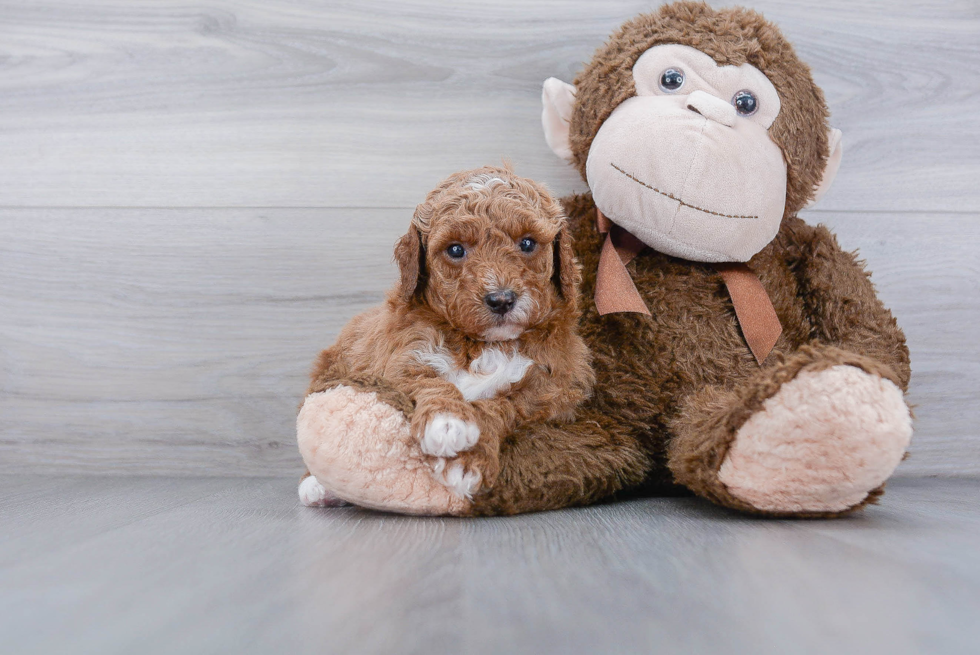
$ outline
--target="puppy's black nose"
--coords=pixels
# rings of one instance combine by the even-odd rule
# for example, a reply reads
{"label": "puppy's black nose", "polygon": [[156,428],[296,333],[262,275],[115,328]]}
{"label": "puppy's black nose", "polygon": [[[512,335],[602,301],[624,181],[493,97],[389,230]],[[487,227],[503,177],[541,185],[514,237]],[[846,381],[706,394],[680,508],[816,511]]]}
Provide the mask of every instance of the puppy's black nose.
{"label": "puppy's black nose", "polygon": [[484,299],[486,305],[495,313],[502,316],[509,312],[513,307],[516,301],[517,297],[516,293],[510,290],[504,291],[497,291],[486,295]]}

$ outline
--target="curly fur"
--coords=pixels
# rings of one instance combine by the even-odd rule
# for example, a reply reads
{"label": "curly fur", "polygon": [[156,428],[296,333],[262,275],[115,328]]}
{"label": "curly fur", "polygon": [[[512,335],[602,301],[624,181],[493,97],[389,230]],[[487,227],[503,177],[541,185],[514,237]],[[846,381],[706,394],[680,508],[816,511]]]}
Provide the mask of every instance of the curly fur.
{"label": "curly fur", "polygon": [[[487,487],[497,476],[499,441],[522,422],[538,420],[571,420],[575,407],[589,395],[593,379],[588,352],[577,332],[580,269],[573,255],[563,210],[541,185],[517,176],[507,169],[489,167],[455,174],[430,193],[416,211],[410,229],[394,247],[401,283],[389,293],[385,303],[354,318],[341,332],[335,345],[321,354],[313,370],[310,394],[341,384],[374,391],[411,416],[413,431],[418,437],[437,414],[448,414],[480,426],[477,446],[458,457],[467,470],[477,471]],[[503,287],[518,294],[514,309],[502,317],[489,310],[484,296]],[[466,254],[462,259],[451,258],[446,249],[455,243],[464,246]],[[528,236],[539,244],[532,252],[523,252],[517,244]]]}

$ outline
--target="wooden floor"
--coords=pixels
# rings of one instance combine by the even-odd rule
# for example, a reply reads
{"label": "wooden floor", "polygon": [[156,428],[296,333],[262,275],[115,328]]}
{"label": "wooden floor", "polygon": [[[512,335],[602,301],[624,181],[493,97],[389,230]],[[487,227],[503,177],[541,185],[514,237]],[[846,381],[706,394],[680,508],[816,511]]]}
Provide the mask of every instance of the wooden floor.
{"label": "wooden floor", "polygon": [[482,520],[428,519],[387,515],[348,508],[324,510],[300,507],[295,497],[295,479],[15,477],[0,479],[0,650],[5,653],[577,653],[835,653],[839,654],[976,653],[980,638],[980,479],[925,479],[896,481],[878,505],[855,517],[832,521],[766,521],[741,517],[694,499],[644,499],[536,515]]}

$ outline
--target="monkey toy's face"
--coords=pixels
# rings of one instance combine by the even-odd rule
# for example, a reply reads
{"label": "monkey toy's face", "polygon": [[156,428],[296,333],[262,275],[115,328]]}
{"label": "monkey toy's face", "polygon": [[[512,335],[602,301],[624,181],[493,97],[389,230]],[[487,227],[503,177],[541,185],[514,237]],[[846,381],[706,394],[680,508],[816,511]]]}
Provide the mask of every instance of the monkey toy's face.
{"label": "monkey toy's face", "polygon": [[[615,107],[594,133],[585,158],[585,174],[597,207],[610,219],[654,249],[675,257],[704,262],[745,262],[774,239],[787,206],[787,166],[782,149],[768,133],[781,111],[780,95],[765,74],[748,63],[719,66],[713,58],[690,45],[660,44],[643,51],[631,68],[634,93]],[[567,126],[575,103],[575,88],[551,77],[545,84],[543,121],[549,145],[562,157],[574,158]],[[822,186],[828,185],[839,159],[839,131],[829,134],[831,156]]]}
{"label": "monkey toy's face", "polygon": [[747,260],[773,239],[780,225],[785,202],[786,172],[780,148],[768,138],[767,130],[779,112],[779,96],[765,75],[747,63],[740,66],[718,66],[708,55],[688,46],[672,44],[656,46],[644,52],[633,68],[636,95],[619,105],[597,132],[587,159],[587,178],[596,203],[609,218],[658,251],[687,259],[712,262]]}

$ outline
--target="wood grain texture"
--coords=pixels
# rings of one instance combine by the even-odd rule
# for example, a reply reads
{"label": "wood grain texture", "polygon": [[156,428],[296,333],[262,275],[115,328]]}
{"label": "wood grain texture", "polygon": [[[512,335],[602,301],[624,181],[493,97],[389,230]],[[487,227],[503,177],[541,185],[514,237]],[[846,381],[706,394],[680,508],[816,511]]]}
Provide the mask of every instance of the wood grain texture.
{"label": "wood grain texture", "polygon": [[[0,426],[0,472],[35,471],[234,475],[292,473],[299,469],[292,424],[313,358],[354,314],[380,301],[397,274],[391,261],[391,246],[409,225],[409,209],[77,209],[0,209]],[[904,475],[980,473],[980,355],[973,328],[980,319],[980,215],[809,212],[807,219],[834,227],[844,248],[861,250],[881,294],[907,333],[912,353],[911,401],[918,404],[913,456],[898,469]]]}
{"label": "wood grain texture", "polygon": [[763,521],[734,515],[698,499],[646,499],[542,514],[490,519],[421,519],[346,509],[319,510],[298,506],[294,479],[60,478],[15,476],[0,485],[0,628],[5,652],[20,653],[396,653],[842,653],[972,653],[980,637],[976,617],[980,609],[980,482],[974,479],[906,480],[893,483],[881,504],[850,518],[832,521]]}
{"label": "wood grain texture", "polygon": [[[160,2],[41,0],[0,4],[0,206],[412,206],[441,178],[455,170],[511,159],[520,173],[545,181],[562,194],[583,184],[547,150],[540,128],[540,84],[550,75],[569,80],[618,23],[652,7],[648,2],[543,1],[455,2],[373,0],[353,2]],[[966,0],[892,2],[884,0],[760,0],[751,4],[782,26],[826,92],[835,124],[845,131],[845,158],[836,186],[823,202],[828,210],[978,211],[980,196],[980,112],[976,111],[980,76],[980,23],[974,3]]]}
{"label": "wood grain texture", "polygon": [[313,358],[354,314],[380,301],[393,275],[391,256],[394,240],[406,229],[412,213],[403,210],[0,210],[0,275],[5,313],[0,325],[0,419],[4,467],[30,465],[146,473],[225,471],[228,475],[294,470],[299,466],[292,424]]}

